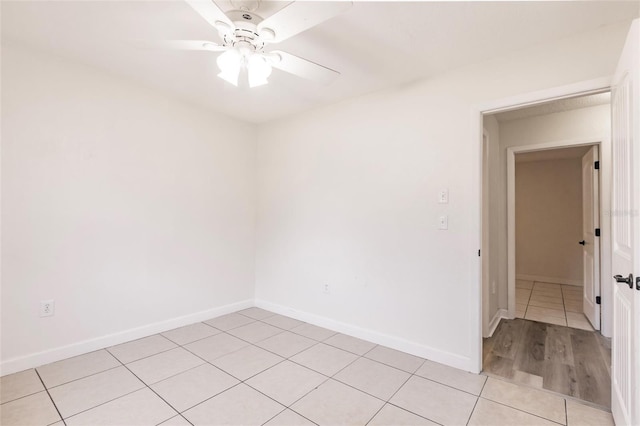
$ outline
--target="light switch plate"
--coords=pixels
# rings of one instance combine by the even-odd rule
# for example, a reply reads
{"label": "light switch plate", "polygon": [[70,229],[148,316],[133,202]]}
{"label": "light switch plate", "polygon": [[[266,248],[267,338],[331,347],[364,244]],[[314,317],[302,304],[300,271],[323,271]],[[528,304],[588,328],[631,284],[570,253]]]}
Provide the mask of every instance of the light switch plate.
{"label": "light switch plate", "polygon": [[440,190],[438,196],[438,203],[443,204],[444,204],[448,203],[449,197],[449,193],[447,188]]}

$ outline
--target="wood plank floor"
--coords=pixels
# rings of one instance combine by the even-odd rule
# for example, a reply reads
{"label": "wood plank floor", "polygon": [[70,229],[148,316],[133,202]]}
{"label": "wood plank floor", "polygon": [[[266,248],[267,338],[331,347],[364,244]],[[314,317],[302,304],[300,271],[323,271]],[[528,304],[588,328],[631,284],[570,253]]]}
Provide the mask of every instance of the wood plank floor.
{"label": "wood plank floor", "polygon": [[491,338],[484,339],[483,350],[483,371],[528,385],[557,392],[609,408],[611,399],[610,374],[611,352],[610,339],[605,338],[596,332],[516,318],[512,320],[502,320]]}

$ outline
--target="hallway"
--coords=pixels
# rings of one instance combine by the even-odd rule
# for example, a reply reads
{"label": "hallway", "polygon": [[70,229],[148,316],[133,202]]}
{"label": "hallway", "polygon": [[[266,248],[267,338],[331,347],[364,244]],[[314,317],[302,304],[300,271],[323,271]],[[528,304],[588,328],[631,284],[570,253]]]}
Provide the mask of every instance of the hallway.
{"label": "hallway", "polygon": [[521,280],[516,280],[516,317],[553,324],[593,331],[593,328],[583,313],[582,287]]}

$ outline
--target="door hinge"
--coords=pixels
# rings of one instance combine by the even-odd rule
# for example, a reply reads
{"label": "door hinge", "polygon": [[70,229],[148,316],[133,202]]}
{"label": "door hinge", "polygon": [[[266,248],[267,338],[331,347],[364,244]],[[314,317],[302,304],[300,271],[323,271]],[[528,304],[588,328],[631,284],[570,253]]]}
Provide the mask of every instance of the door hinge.
{"label": "door hinge", "polygon": [[599,168],[600,170],[600,163],[599,161],[595,161],[594,164],[594,169],[598,170]]}
{"label": "door hinge", "polygon": [[595,300],[596,302],[596,304],[600,305],[601,303],[601,296],[596,296]]}
{"label": "door hinge", "polygon": [[600,237],[601,234],[600,229],[601,228],[596,228],[595,231],[595,235],[596,237]]}
{"label": "door hinge", "polygon": [[479,248],[478,253],[479,258],[481,255],[481,251]]}

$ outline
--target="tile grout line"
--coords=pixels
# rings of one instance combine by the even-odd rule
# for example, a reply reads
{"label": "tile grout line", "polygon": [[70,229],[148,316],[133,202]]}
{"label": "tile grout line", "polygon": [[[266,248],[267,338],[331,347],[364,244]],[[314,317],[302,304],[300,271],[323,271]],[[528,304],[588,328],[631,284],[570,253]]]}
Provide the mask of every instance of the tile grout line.
{"label": "tile grout line", "polygon": [[[243,383],[253,389],[278,403],[278,404],[283,405],[283,404],[266,394],[250,385],[246,381],[270,369],[283,362],[288,361],[301,367],[319,374],[325,377],[324,381],[297,399],[288,406],[286,408],[308,420],[315,423],[296,411],[291,407],[296,403],[324,384],[331,380],[351,388],[357,391],[383,402],[382,407],[374,415],[374,416],[389,402],[380,398],[365,391],[335,378],[336,375],[357,361],[362,358],[374,362],[378,362],[378,361],[367,358],[364,356],[372,351],[377,347],[381,345],[376,344],[362,355],[357,354],[341,348],[325,343],[326,345],[334,348],[357,356],[358,357],[346,365],[331,376],[328,376],[323,373],[313,369],[305,365],[299,363],[291,359],[291,358],[299,353],[303,352],[325,342],[323,341],[316,341],[316,344],[308,348],[304,349],[288,358],[286,358],[281,362],[262,371],[246,379]],[[401,372],[410,374],[406,381],[397,389],[391,397],[400,390],[413,375],[413,374],[392,366],[379,362],[382,366],[383,365]],[[334,336],[328,336],[325,341],[328,339]],[[259,348],[261,348],[255,344],[251,344]],[[425,360],[424,359],[421,365],[423,365]]]}
{"label": "tile grout line", "polygon": [[[288,358],[286,358],[274,353],[274,354],[279,356],[284,359],[279,362],[251,376],[244,380],[241,379],[224,370],[208,361],[204,359],[204,362],[211,365],[215,368],[235,379],[239,382],[228,388],[223,390],[212,396],[203,400],[192,406],[180,412],[176,410],[182,417],[182,413],[183,413],[196,407],[220,395],[225,392],[242,384],[259,393],[267,398],[284,407],[284,409],[279,412],[274,416],[266,421],[265,423],[269,422],[274,418],[281,414],[288,409],[308,420],[312,421],[291,409],[290,406],[287,406],[276,400],[270,396],[255,388],[246,382],[252,378],[288,360]],[[266,351],[266,349],[261,348],[254,343],[250,343],[243,348],[250,346],[254,346],[259,349],[262,349]],[[243,349],[242,348],[235,351],[233,351],[228,354],[223,355],[219,358],[229,355]],[[313,390],[312,389],[300,398],[294,402],[294,403],[305,396]],[[317,386],[319,386],[330,379],[326,375],[327,379]],[[271,336],[262,340],[266,340],[269,338],[274,336]],[[186,347],[185,350],[189,350]],[[315,343],[320,343],[319,341]],[[310,371],[315,371],[314,369]],[[193,354],[197,356],[199,355]],[[304,367],[307,368],[309,367]],[[180,374],[182,373],[177,373]],[[314,388],[315,389],[318,387]],[[316,422],[311,422],[314,423]]]}
{"label": "tile grout line", "polygon": [[535,285],[535,282],[533,282],[532,285],[527,302],[525,309],[525,313],[523,317],[524,318],[526,318],[530,304],[530,301],[533,294],[533,290]]}
{"label": "tile grout line", "polygon": [[[39,390],[35,392],[25,395],[9,400],[6,401],[1,404],[0,405],[0,410],[1,408],[1,407],[12,402],[16,401],[32,396],[41,392],[47,389],[45,386],[43,390]],[[27,370],[22,370],[25,371],[29,371]]]}
{"label": "tile grout line", "polygon": [[[118,360],[124,368],[125,368],[144,385],[144,387],[135,391],[134,391],[115,399],[123,398],[122,397],[144,389],[145,387],[155,394],[157,396],[164,402],[179,415],[182,413],[179,411],[172,405],[161,396],[144,381],[128,368],[126,364],[122,363],[118,358]],[[166,421],[177,416],[172,416],[167,419],[163,420],[161,423]],[[193,426],[193,424],[185,418],[185,420]],[[179,344],[178,347],[183,348]],[[166,340],[171,340],[165,337]],[[168,351],[158,352],[163,353]],[[131,362],[136,362],[135,360]],[[204,364],[199,364],[202,365]],[[195,368],[197,367],[192,367]],[[102,405],[104,404],[99,404]]]}
{"label": "tile grout line", "polygon": [[[201,323],[196,323],[185,326],[183,326],[186,327],[197,324],[204,324],[208,327],[218,331],[218,333],[195,339],[195,340],[184,343],[184,345],[177,342],[166,336],[164,336],[164,333],[171,331],[178,330],[176,329],[169,330],[166,332],[158,333],[156,333],[161,335],[169,340],[173,343],[179,346],[183,346],[187,344],[194,343],[217,335],[224,332],[224,331],[216,328],[208,324],[203,323],[205,322],[199,322]],[[179,328],[183,328],[183,327],[179,327]]]}
{"label": "tile grout line", "polygon": [[[139,388],[126,393],[114,398],[104,402],[102,402],[96,405],[82,410],[69,416],[65,419],[62,420],[70,419],[77,416],[81,414],[89,411],[93,409],[114,401],[127,396],[144,389],[144,388],[148,386],[143,382],[143,386]],[[176,416],[171,416],[174,417]]]}
{"label": "tile grout line", "polygon": [[466,425],[468,425],[472,418],[483,391],[490,377],[486,376],[482,386],[474,404],[473,409],[472,409],[467,422]]}
{"label": "tile grout line", "polygon": [[[423,377],[419,376],[414,373],[412,373],[405,383],[398,389],[386,403],[385,405],[388,404],[408,412],[422,418],[424,418],[434,423],[442,425],[442,424],[434,420],[435,419],[428,418],[415,412],[408,409],[409,408],[402,407],[391,402],[390,402],[393,397],[398,393],[401,388],[405,386],[408,381],[412,379],[410,378],[416,377],[424,379]],[[420,367],[416,370],[417,371]],[[437,383],[439,382],[434,382]]]}
{"label": "tile grout line", "polygon": [[[266,351],[282,358],[284,358],[279,362],[243,380],[235,376],[215,365],[211,362],[200,357],[194,353],[194,355],[202,359],[207,363],[211,365],[215,368],[230,376],[239,381],[237,384],[220,392],[215,395],[208,398],[183,411],[183,412],[191,409],[219,395],[240,384],[244,384],[259,393],[279,404],[284,406],[283,404],[264,393],[258,389],[245,382],[252,378],[286,361],[289,361],[304,368],[308,369],[322,375],[326,377],[324,381],[314,389],[325,383],[330,377],[323,374],[312,369],[308,367],[291,360],[290,358],[315,346],[323,342],[308,338],[315,341],[315,343],[309,347],[304,349],[300,351],[288,358],[276,353],[260,347],[257,344],[249,342],[240,338],[225,332],[222,332],[243,341],[249,344],[244,347],[221,356],[215,359],[218,359],[236,352],[247,347],[252,346]],[[300,415],[306,419],[307,418],[291,409],[290,406],[285,406],[285,409],[276,415],[276,416],[280,414],[287,409],[289,409],[299,415]],[[255,343],[258,343],[283,333],[279,333],[273,336],[270,336]],[[312,391],[313,389],[295,401],[294,403],[301,399]],[[191,352],[188,348],[183,348],[188,351]],[[284,332],[289,330],[283,330]]]}
{"label": "tile grout line", "polygon": [[402,407],[394,403],[391,402],[387,403],[387,404],[399,409],[406,411],[416,416],[427,420],[435,424],[441,425],[444,426],[443,424],[436,421],[430,418],[428,418],[409,409],[404,407]]}
{"label": "tile grout line", "polygon": [[[128,364],[139,361],[147,359],[160,354],[165,353],[178,348],[181,346],[177,345],[175,347],[159,351],[159,352],[148,355],[141,358],[135,359],[128,362],[126,363]],[[106,351],[110,354],[110,355],[117,359],[120,363],[124,365],[123,361],[122,361],[107,348],[102,349]],[[173,344],[175,344],[175,343],[168,339],[167,340]],[[147,337],[151,337],[156,335],[158,334],[153,335]],[[126,344],[130,342],[126,342],[122,344]]]}
{"label": "tile grout line", "polygon": [[[142,380],[134,373],[124,364],[119,360],[118,361],[121,365],[115,367],[104,371],[103,372],[112,370],[117,368],[124,367],[128,371],[137,379],[141,382],[143,386],[139,388],[123,394],[117,397],[80,411],[79,412],[67,417],[67,419],[71,418],[101,406],[132,394],[146,388],[150,389],[153,393],[157,395],[157,394],[147,383]],[[158,395],[163,401],[179,415],[181,413],[172,406],[161,397]],[[77,381],[101,373],[96,373],[73,381]],[[177,416],[173,416],[168,419],[163,420],[163,422],[172,418]],[[66,426],[65,418],[61,417]]]}
{"label": "tile grout line", "polygon": [[468,426],[471,419],[472,418],[476,408],[479,400],[480,400],[480,397],[478,396],[475,401],[473,407],[465,424],[467,426]]}
{"label": "tile grout line", "polygon": [[560,289],[561,289],[560,295],[561,294],[563,310],[565,319],[565,325],[567,326],[569,325],[568,320],[566,308],[566,301],[564,295],[564,291],[561,285]]}
{"label": "tile grout line", "polygon": [[482,398],[483,399],[512,409],[521,412],[525,413],[529,415],[534,416],[552,423],[557,424],[564,426],[566,426],[566,424],[560,423],[556,421],[540,415],[509,405],[505,403],[480,396],[478,399]]}
{"label": "tile grout line", "polygon": [[[64,418],[60,412],[48,389],[44,383],[37,369],[34,369],[48,396],[55,409],[64,425],[66,426],[66,422],[65,422]],[[52,424],[57,422],[57,421],[52,423]]]}
{"label": "tile grout line", "polygon": [[[212,396],[186,409],[179,413],[181,414],[196,407],[196,406],[200,405],[233,388],[239,386],[237,385],[243,384],[257,392],[272,400],[278,404],[285,407],[285,408],[273,417],[267,421],[267,422],[274,418],[286,410],[291,409],[278,401],[247,383],[245,382],[252,378],[284,362],[289,360],[289,358],[283,357],[280,355],[258,346],[254,343],[249,342],[232,335],[224,331],[222,332],[238,339],[248,343],[248,345],[244,347],[221,356],[215,359],[223,358],[222,357],[238,352],[240,350],[250,346],[253,346],[259,349],[261,349],[278,356],[284,358],[281,361],[251,376],[244,380],[237,377],[215,365],[211,362],[200,357],[196,354],[190,351],[189,349],[185,348],[184,349],[192,353],[196,356],[204,360],[208,364],[235,379],[239,382],[228,388],[223,390]],[[261,340],[255,343],[263,341],[276,336],[274,335]],[[315,341],[316,343],[310,347],[315,346],[321,342]],[[322,383],[326,382],[330,377],[324,376],[328,378],[324,381]],[[310,348],[306,348],[299,352],[302,352]],[[303,397],[311,392],[310,390],[307,394],[303,395]],[[302,366],[303,367],[309,369],[308,367]],[[310,370],[315,372],[315,370],[310,369]],[[291,355],[293,356],[298,355],[297,354]],[[251,323],[247,324],[244,325],[253,324]],[[294,411],[296,414],[300,414]],[[260,321],[259,319],[255,322]],[[322,373],[317,372],[321,375]],[[181,374],[180,372],[176,375]],[[286,329],[282,331],[287,331]],[[281,334],[281,332],[276,335]],[[298,400],[302,398],[301,396]],[[301,415],[302,417],[307,418]],[[294,403],[298,401],[296,400]]]}
{"label": "tile grout line", "polygon": [[[369,424],[382,410],[387,404],[391,404],[390,402],[393,398],[407,383],[415,374],[415,372],[413,373],[409,373],[409,376],[396,390],[385,402],[382,406],[369,420],[366,424],[365,426]],[[418,371],[424,364],[424,360],[421,364],[415,371]],[[403,370],[397,369],[400,371],[405,371]]]}
{"label": "tile grout line", "polygon": [[[150,390],[152,392],[179,415],[181,414],[179,410],[178,410],[160,395],[144,381],[139,377],[124,364],[122,365],[133,375],[144,384],[146,388]],[[172,416],[167,419],[164,419],[161,423],[174,417],[176,416]],[[186,420],[191,424],[187,419],[184,420]],[[138,391],[141,390],[140,388]]]}
{"label": "tile grout line", "polygon": [[287,407],[284,407],[283,410],[282,410],[270,418],[265,421],[266,422],[259,423],[263,426],[270,422],[270,421],[274,419],[278,416],[283,413],[287,410]]}
{"label": "tile grout line", "polygon": [[[50,363],[41,365],[25,370],[11,374],[16,374],[33,369],[39,376],[38,369],[48,365],[50,365],[61,362],[84,356],[102,351],[105,351],[118,362],[121,362],[116,358],[105,348],[101,348],[94,351],[87,352],[87,353],[74,356]],[[112,370],[116,368],[120,367],[120,365],[116,365],[111,367],[77,378],[58,384],[54,386],[47,387],[41,379],[42,382],[45,389],[52,389],[89,377]],[[15,400],[23,398],[25,396],[15,399]],[[2,404],[3,406],[6,402]]]}

